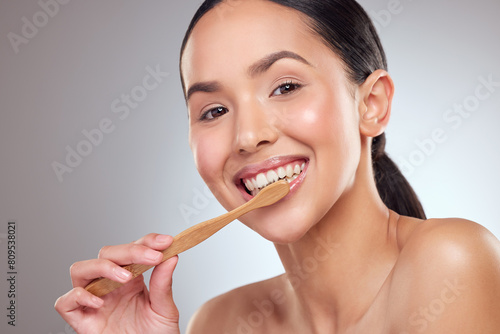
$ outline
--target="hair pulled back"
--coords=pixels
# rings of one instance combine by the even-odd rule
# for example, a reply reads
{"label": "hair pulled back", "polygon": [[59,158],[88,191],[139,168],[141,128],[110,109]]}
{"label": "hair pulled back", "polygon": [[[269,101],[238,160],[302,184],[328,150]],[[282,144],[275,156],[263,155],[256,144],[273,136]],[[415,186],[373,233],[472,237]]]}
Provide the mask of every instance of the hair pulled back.
{"label": "hair pulled back", "polygon": [[[308,19],[307,23],[315,33],[317,33],[328,47],[339,56],[345,65],[345,69],[351,81],[358,85],[362,84],[368,77],[372,73],[378,69],[388,70],[386,57],[378,35],[372,22],[364,9],[354,0],[267,0],[296,10],[304,14]],[[425,219],[426,217],[422,206],[415,192],[396,165],[385,152],[386,137],[384,133],[372,139],[372,161],[375,181],[380,197],[388,208],[402,215]],[[195,14],[188,28],[181,47],[181,59],[187,42],[197,22],[209,11],[224,0],[205,0]],[[181,73],[181,79],[184,89],[184,83]]]}

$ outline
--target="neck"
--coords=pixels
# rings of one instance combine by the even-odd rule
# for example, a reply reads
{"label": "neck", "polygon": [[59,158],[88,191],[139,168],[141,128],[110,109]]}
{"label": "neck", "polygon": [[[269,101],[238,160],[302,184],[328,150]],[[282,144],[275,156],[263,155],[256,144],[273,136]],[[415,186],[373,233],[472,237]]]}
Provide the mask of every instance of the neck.
{"label": "neck", "polygon": [[396,240],[396,230],[397,214],[388,210],[381,200],[373,181],[371,170],[358,170],[354,184],[335,204],[327,214],[297,242],[285,245],[275,244],[276,248],[286,271],[287,284],[296,309],[307,321],[316,322],[310,324],[313,331],[333,333],[342,328],[347,328],[359,322],[370,308],[388,277],[395,263],[398,252]]}

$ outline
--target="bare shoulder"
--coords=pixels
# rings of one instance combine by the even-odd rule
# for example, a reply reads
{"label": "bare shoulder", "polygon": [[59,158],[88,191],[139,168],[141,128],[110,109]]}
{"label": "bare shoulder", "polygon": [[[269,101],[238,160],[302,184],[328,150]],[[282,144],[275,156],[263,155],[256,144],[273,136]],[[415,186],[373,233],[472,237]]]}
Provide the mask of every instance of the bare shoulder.
{"label": "bare shoulder", "polygon": [[236,333],[265,333],[267,328],[279,320],[282,309],[286,301],[285,292],[281,287],[282,283],[281,275],[271,279],[243,286],[216,297],[210,300],[200,307],[191,319],[187,330],[187,334]]}
{"label": "bare shoulder", "polygon": [[389,315],[399,333],[496,333],[500,332],[500,320],[497,315],[500,304],[500,243],[496,237],[483,226],[467,220],[451,218],[449,219],[430,219],[417,225],[405,239],[401,247],[400,255],[393,272],[389,301]]}

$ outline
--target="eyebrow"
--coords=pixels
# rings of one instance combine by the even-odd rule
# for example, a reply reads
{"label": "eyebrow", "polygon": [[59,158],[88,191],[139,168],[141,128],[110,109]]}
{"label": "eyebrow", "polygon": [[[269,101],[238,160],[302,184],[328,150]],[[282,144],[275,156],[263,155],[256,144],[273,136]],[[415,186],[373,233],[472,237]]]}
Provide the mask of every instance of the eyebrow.
{"label": "eyebrow", "polygon": [[219,91],[221,89],[221,85],[218,82],[214,81],[209,81],[207,82],[202,82],[196,83],[190,87],[186,94],[186,101],[190,99],[191,95],[195,93],[196,92],[203,92],[210,93]]}
{"label": "eyebrow", "polygon": [[[282,59],[287,58],[296,60],[301,62],[307,65],[312,66],[306,59],[299,55],[291,51],[286,51],[286,50],[269,54],[257,61],[248,68],[248,75],[252,78],[267,71],[273,64]],[[197,92],[203,92],[210,93],[219,91],[221,89],[221,85],[216,81],[209,81],[205,82],[200,82],[196,83],[190,87],[187,91],[186,96],[186,101],[190,100],[191,95]]]}
{"label": "eyebrow", "polygon": [[308,61],[301,56],[291,51],[281,51],[274,53],[270,54],[259,60],[249,67],[248,71],[249,77],[254,77],[265,72],[276,62],[282,59],[287,58],[296,60],[301,62],[307,65],[312,66]]}

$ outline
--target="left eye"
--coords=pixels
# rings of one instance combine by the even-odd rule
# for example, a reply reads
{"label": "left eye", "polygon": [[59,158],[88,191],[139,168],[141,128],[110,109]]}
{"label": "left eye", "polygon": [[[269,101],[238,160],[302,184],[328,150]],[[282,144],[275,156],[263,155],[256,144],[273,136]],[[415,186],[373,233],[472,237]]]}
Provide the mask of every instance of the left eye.
{"label": "left eye", "polygon": [[272,96],[282,95],[289,94],[293,92],[301,87],[301,85],[296,83],[291,82],[287,82],[277,87],[279,88],[275,89],[271,95]]}

